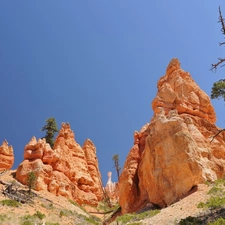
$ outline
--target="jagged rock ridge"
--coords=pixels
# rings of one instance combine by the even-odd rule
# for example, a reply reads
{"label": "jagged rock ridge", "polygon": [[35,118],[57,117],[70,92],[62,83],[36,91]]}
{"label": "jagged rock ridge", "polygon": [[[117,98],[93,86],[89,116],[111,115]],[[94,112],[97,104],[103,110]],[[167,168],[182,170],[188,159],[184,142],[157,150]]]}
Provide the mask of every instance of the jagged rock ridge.
{"label": "jagged rock ridge", "polygon": [[154,111],[154,115],[150,123],[145,125],[140,132],[134,132],[134,145],[131,149],[127,157],[119,182],[119,199],[122,209],[122,213],[133,212],[139,210],[149,204],[157,205],[160,207],[165,207],[177,201],[191,190],[192,187],[207,180],[213,180],[223,177],[225,173],[225,133],[220,133],[211,144],[210,142],[213,136],[217,133],[219,128],[215,125],[216,117],[214,110],[209,98],[205,92],[201,90],[188,73],[181,69],[178,59],[173,59],[168,66],[165,76],[161,77],[158,83],[158,93],[152,103],[152,107]]}
{"label": "jagged rock ridge", "polygon": [[29,143],[25,146],[24,153],[24,161],[19,166],[16,172],[16,179],[22,183],[27,185],[27,175],[30,171],[34,171],[37,177],[36,190],[47,190],[52,193],[66,197],[74,200],[80,204],[84,203],[92,205],[96,205],[101,199],[103,194],[101,180],[101,175],[99,171],[98,162],[96,155],[96,148],[91,140],[87,139],[82,148],[75,140],[74,134],[68,123],[63,123],[55,142],[53,150],[50,146],[44,139],[39,139],[38,142],[34,136]]}

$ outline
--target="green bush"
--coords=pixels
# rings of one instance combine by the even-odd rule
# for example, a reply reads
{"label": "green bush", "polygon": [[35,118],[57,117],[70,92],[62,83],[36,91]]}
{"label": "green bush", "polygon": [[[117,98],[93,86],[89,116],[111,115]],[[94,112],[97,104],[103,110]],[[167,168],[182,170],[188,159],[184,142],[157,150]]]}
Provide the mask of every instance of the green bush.
{"label": "green bush", "polygon": [[26,220],[28,221],[23,221],[19,224],[22,225],[31,225],[35,224],[31,221],[30,221]]}
{"label": "green bush", "polygon": [[44,214],[39,211],[38,211],[32,216],[36,217],[41,220],[46,217],[45,214]]}
{"label": "green bush", "polygon": [[217,186],[221,185],[225,186],[225,179],[219,179],[215,181],[215,185]]}
{"label": "green bush", "polygon": [[208,223],[208,225],[225,225],[225,219],[220,217],[221,218],[219,218],[216,220],[212,222]]}
{"label": "green bush", "polygon": [[200,202],[197,206],[197,208],[203,208],[207,205],[203,202]]}
{"label": "green bush", "polygon": [[179,225],[197,225],[202,224],[201,220],[197,219],[199,218],[189,216],[189,217],[186,218],[181,220],[179,223]]}
{"label": "green bush", "polygon": [[219,187],[215,186],[213,187],[209,190],[208,194],[213,195],[219,195],[224,194],[223,189]]}
{"label": "green bush", "polygon": [[225,198],[217,197],[212,196],[206,203],[206,207],[213,209],[219,208],[225,205]]}
{"label": "green bush", "polygon": [[15,200],[11,200],[8,199],[4,200],[0,201],[0,202],[3,206],[7,205],[5,206],[15,207],[19,207],[21,204]]}

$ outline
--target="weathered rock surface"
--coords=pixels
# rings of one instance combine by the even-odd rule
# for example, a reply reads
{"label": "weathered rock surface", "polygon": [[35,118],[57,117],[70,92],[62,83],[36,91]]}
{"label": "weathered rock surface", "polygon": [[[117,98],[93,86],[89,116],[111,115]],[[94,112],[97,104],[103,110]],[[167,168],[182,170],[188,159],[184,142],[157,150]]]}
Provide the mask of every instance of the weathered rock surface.
{"label": "weathered rock surface", "polygon": [[207,180],[212,181],[225,175],[225,133],[222,132],[211,142],[213,136],[218,132],[219,128],[215,125],[216,117],[214,110],[209,98],[205,92],[201,90],[188,73],[182,70],[178,59],[173,59],[168,66],[165,76],[161,77],[158,83],[158,93],[152,104],[154,115],[150,123],[145,125],[140,132],[135,131],[134,138],[134,144],[129,153],[126,160],[123,171],[120,177],[119,188],[119,199],[122,209],[122,213],[133,212],[139,210],[150,203],[161,207],[165,207],[177,201],[183,196],[187,194],[194,186]]}
{"label": "weathered rock surface", "polygon": [[114,182],[113,183],[111,178],[112,176],[112,172],[108,172],[108,180],[106,184],[105,189],[107,195],[110,199],[111,202],[118,202],[118,183]]}
{"label": "weathered rock surface", "polygon": [[83,148],[75,141],[74,134],[68,123],[63,123],[55,142],[54,149],[51,149],[50,145],[43,139],[39,139],[38,142],[34,136],[26,146],[24,152],[24,161],[19,166],[16,173],[16,179],[25,185],[27,182],[27,175],[30,171],[34,171],[37,177],[37,181],[36,190],[47,190],[52,193],[64,196],[74,200],[80,204],[84,203],[86,204],[95,205],[101,200],[102,196],[101,176],[99,171],[98,162],[96,155],[96,149],[92,141],[88,139],[85,142]]}
{"label": "weathered rock surface", "polygon": [[8,145],[8,143],[5,139],[0,147],[0,172],[6,170],[11,169],[13,165],[14,162],[14,158],[13,147]]}

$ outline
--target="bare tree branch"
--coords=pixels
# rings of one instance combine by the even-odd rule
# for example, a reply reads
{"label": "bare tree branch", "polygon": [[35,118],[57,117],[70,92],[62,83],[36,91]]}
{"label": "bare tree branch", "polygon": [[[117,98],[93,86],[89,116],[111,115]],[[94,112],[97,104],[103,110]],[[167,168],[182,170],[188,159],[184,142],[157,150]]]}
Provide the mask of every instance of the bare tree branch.
{"label": "bare tree branch", "polygon": [[[219,65],[225,62],[225,58],[218,58],[219,61],[217,63],[213,64],[212,65],[211,70],[215,69],[216,70]],[[224,64],[222,65],[221,66],[222,68],[225,64]]]}
{"label": "bare tree branch", "polygon": [[221,31],[225,36],[225,25],[224,21],[220,7],[219,5],[219,19],[218,23],[221,23],[222,29],[221,27]]}
{"label": "bare tree branch", "polygon": [[[219,18],[218,23],[222,24],[221,25],[221,31],[224,36],[225,36],[225,21],[222,15],[222,13],[219,5]],[[225,66],[225,64],[222,64],[225,62],[225,58],[218,58],[218,62],[214,64],[213,63],[210,70],[216,70],[219,65],[222,67]],[[220,42],[219,45],[220,46],[224,44],[225,44],[225,42]]]}
{"label": "bare tree branch", "polygon": [[223,45],[224,43],[225,45],[225,42],[219,42],[219,46]]}
{"label": "bare tree branch", "polygon": [[212,142],[215,138],[216,137],[223,131],[225,131],[225,129],[221,129],[223,130],[219,130],[217,134],[214,136],[213,137],[211,141],[210,142],[211,144]]}

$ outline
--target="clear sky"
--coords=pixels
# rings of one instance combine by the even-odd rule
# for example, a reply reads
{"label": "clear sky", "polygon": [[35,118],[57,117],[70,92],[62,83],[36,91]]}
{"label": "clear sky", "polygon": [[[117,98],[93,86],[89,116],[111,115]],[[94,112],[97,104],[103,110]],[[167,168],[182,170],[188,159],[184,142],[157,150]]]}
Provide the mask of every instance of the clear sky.
{"label": "clear sky", "polygon": [[[96,146],[100,169],[105,183],[108,171],[114,171],[113,180],[116,181],[115,171],[112,160],[113,154],[119,154],[122,168],[129,151],[133,144],[133,133],[151,120],[153,114],[151,103],[157,92],[156,86],[159,78],[165,74],[166,67],[173,57],[178,57],[184,70],[189,71],[196,82],[206,93],[210,95],[212,83],[224,77],[225,68],[218,69],[216,73],[209,71],[211,64],[216,62],[218,57],[225,57],[224,47],[219,47],[217,42],[224,41],[218,21],[218,6],[220,5],[225,17],[225,2],[221,0],[207,1],[153,0],[88,0],[84,1],[72,0],[45,0],[35,1],[16,0],[12,1],[0,1],[0,96],[1,100],[0,121],[0,143],[5,139],[14,147],[15,160],[14,169],[23,161],[24,146],[28,143],[32,136],[39,138],[45,135],[40,130],[44,125],[47,118],[54,117],[60,127],[62,122],[69,122],[75,133],[76,141],[82,146],[86,138],[90,138]],[[225,128],[224,100],[212,100],[217,114],[217,126]]]}

